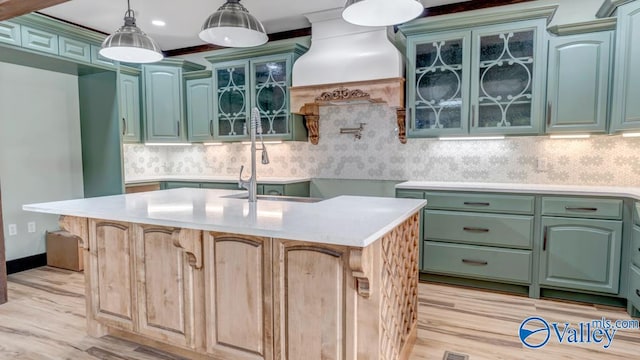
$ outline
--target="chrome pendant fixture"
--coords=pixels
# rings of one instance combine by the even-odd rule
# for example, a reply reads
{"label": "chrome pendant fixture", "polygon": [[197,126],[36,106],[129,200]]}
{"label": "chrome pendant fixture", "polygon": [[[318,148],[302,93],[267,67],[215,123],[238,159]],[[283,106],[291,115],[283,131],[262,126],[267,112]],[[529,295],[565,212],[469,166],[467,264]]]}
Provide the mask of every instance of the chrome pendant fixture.
{"label": "chrome pendant fixture", "polygon": [[347,0],[342,13],[343,20],[356,25],[365,26],[390,26],[404,23],[414,19],[421,15],[424,10],[424,8],[420,1],[416,0]]}
{"label": "chrome pendant fixture", "polygon": [[128,8],[124,17],[124,25],[103,41],[101,50],[98,52],[105,57],[122,62],[133,63],[150,63],[159,61],[163,59],[163,55],[161,49],[157,43],[136,26],[135,13],[131,8],[129,0],[127,0]]}
{"label": "chrome pendant fixture", "polygon": [[216,45],[228,47],[250,47],[262,45],[268,41],[268,37],[264,28],[260,21],[248,12],[246,8],[240,4],[240,0],[227,0],[218,10],[208,17],[203,26],[199,36],[203,41]]}

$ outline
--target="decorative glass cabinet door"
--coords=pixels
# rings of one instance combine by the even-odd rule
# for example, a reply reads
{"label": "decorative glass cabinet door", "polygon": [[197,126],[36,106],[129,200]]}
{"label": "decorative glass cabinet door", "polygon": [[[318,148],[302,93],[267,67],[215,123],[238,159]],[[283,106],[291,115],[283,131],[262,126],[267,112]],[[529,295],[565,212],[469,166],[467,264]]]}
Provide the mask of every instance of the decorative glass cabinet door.
{"label": "decorative glass cabinet door", "polygon": [[265,136],[270,136],[288,134],[289,130],[289,80],[291,63],[289,59],[278,56],[276,57],[262,57],[251,61],[251,65],[253,78],[252,85],[252,105],[259,109],[262,131]]}
{"label": "decorative glass cabinet door", "polygon": [[518,23],[519,27],[510,26],[487,27],[486,30],[474,31],[472,90],[471,101],[471,132],[507,134],[539,133],[542,121],[540,107],[542,103],[543,66],[546,61],[546,51],[541,38],[543,33],[539,21]]}
{"label": "decorative glass cabinet door", "polygon": [[214,101],[214,126],[216,135],[220,138],[239,139],[247,137],[248,131],[249,110],[250,102],[248,91],[249,80],[248,61],[217,65],[213,71],[214,75],[215,96]]}
{"label": "decorative glass cabinet door", "polygon": [[460,32],[433,36],[422,36],[410,40],[408,58],[415,63],[410,66],[409,77],[409,110],[412,115],[410,119],[409,133],[418,136],[435,136],[445,134],[463,134],[468,132],[468,104],[470,45],[470,32]]}

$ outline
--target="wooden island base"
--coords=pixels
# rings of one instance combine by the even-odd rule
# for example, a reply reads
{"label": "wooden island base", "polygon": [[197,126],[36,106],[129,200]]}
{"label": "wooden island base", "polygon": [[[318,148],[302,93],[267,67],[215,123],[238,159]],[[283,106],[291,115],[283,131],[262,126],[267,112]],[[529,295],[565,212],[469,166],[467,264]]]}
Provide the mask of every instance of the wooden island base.
{"label": "wooden island base", "polygon": [[64,216],[60,218],[61,227],[82,239],[85,268],[88,334],[98,337],[109,334],[159,348],[192,359],[268,359],[311,360],[315,359],[382,360],[408,359],[416,335],[417,315],[419,219],[416,213],[367,247],[361,248],[261,237]]}

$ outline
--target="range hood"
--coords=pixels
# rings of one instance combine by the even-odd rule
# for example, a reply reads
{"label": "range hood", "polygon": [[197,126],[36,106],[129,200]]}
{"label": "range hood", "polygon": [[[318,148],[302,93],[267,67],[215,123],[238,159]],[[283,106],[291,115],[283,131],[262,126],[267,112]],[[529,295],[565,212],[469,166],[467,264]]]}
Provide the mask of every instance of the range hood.
{"label": "range hood", "polygon": [[318,144],[319,107],[349,103],[385,103],[396,110],[400,141],[406,144],[404,98],[403,55],[387,40],[386,27],[364,27],[351,24],[343,20],[341,16],[342,8],[305,14],[312,25],[312,37],[310,49],[295,62],[292,73],[291,108],[294,113],[304,114],[311,144]]}

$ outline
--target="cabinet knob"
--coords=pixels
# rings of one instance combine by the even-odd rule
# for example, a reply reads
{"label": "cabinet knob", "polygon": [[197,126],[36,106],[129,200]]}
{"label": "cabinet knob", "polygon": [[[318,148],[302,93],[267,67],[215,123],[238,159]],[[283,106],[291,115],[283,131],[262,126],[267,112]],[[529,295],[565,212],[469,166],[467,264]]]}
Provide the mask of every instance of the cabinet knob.
{"label": "cabinet knob", "polygon": [[125,136],[127,132],[127,126],[126,119],[124,117],[122,118],[123,128],[122,135]]}
{"label": "cabinet knob", "polygon": [[543,242],[543,251],[546,251],[547,243],[547,229],[548,229],[545,225],[544,229]]}
{"label": "cabinet knob", "polygon": [[640,289],[636,289],[635,292],[638,297],[640,297]]}

